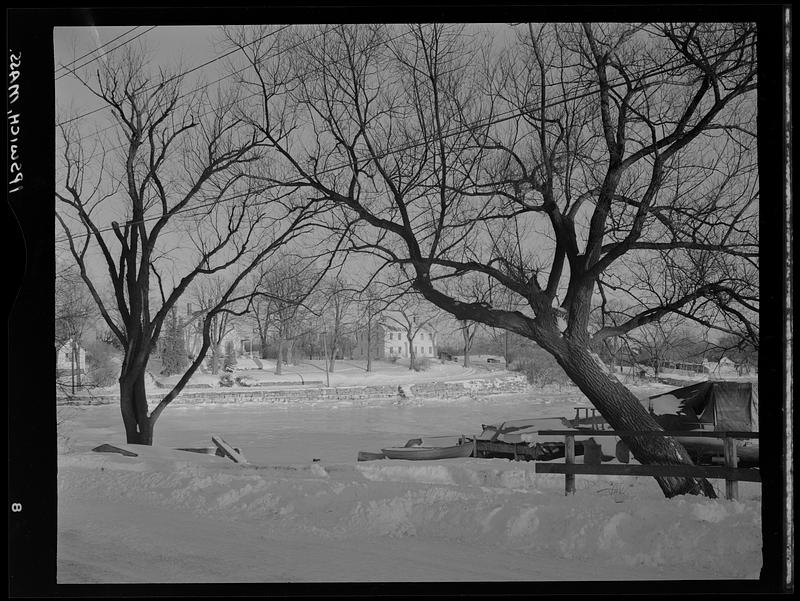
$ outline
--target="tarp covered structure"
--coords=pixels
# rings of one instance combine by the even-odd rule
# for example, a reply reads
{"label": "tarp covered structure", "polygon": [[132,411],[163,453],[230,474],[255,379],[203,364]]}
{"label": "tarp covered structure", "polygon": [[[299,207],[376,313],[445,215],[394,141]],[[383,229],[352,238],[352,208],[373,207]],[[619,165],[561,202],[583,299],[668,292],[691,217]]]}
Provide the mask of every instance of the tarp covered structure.
{"label": "tarp covered structure", "polygon": [[643,405],[654,415],[666,430],[707,429],[726,431],[758,432],[758,384],[753,382],[717,381],[706,381],[670,391],[667,393],[656,395],[642,401]]}

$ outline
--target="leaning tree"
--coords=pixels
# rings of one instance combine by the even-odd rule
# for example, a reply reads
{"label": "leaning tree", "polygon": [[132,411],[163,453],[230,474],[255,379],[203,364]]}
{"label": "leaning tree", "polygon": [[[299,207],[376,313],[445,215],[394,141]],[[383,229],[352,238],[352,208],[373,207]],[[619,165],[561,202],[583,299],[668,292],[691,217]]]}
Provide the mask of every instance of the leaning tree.
{"label": "leaning tree", "polygon": [[[591,351],[593,341],[627,334],[672,312],[709,327],[757,334],[758,191],[755,142],[756,32],[752,24],[545,24],[497,28],[483,36],[478,28],[448,25],[380,26],[324,26],[295,33],[309,43],[295,45],[295,60],[281,71],[268,55],[250,51],[246,43],[262,32],[244,30],[228,37],[248,59],[251,74],[243,84],[261,101],[250,120],[282,159],[285,175],[274,182],[303,188],[309,197],[325,198],[348,209],[357,226],[350,226],[351,250],[375,254],[408,270],[414,288],[431,302],[458,318],[517,333],[548,351],[615,430],[630,431],[659,429],[637,399]],[[631,435],[624,438],[639,462],[655,464],[689,464],[691,458],[674,439]],[[517,310],[455,293],[445,282],[478,273],[521,301]],[[714,495],[711,485],[700,478],[657,478],[665,496],[687,493]],[[615,300],[634,308],[626,320],[591,327],[590,312]]]}
{"label": "leaning tree", "polygon": [[[90,130],[78,115],[58,123],[57,219],[76,265],[104,320],[124,351],[119,381],[121,411],[128,443],[152,444],[155,421],[198,369],[211,343],[210,328],[215,316],[223,312],[233,313],[245,311],[252,296],[240,285],[260,262],[308,229],[319,210],[317,200],[298,201],[291,189],[273,190],[253,178],[254,170],[262,174],[270,171],[263,135],[238,117],[236,93],[201,85],[189,91],[183,77],[147,63],[143,49],[127,46],[109,55],[93,73],[72,73],[107,114],[109,125]],[[175,386],[149,408],[145,380],[148,362],[171,310],[194,282],[225,275],[227,284],[204,311],[201,348]],[[104,296],[107,287],[113,292],[111,302]]]}

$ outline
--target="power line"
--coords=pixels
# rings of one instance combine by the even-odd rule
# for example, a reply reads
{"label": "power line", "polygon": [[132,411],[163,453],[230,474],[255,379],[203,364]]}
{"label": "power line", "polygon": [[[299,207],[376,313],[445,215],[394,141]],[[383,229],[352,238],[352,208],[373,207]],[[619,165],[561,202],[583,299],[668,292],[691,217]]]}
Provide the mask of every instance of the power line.
{"label": "power line", "polygon": [[[207,88],[228,78],[243,72],[249,69],[252,65],[248,65],[243,68],[182,94],[178,96],[178,99],[183,98],[191,94]],[[326,32],[321,32],[309,39],[303,40],[287,47],[265,58],[271,59],[296,48],[302,45],[307,44],[323,36]],[[396,40],[411,33],[412,32],[405,32],[390,38],[376,42],[370,47],[364,50],[373,49],[379,46]],[[116,127],[116,124],[111,124],[92,133],[87,136],[94,136],[108,130]],[[258,96],[262,93],[259,91],[244,97],[240,100],[246,100]],[[197,116],[201,118],[213,113],[215,109],[211,109]],[[124,144],[109,148],[106,152],[123,148]],[[56,171],[57,174],[62,173],[67,167],[59,167]],[[343,61],[346,59],[335,60],[327,64],[335,64]],[[95,153],[86,158],[86,162],[98,155]],[[94,112],[108,108],[108,106],[98,108]],[[314,72],[320,71],[323,67],[320,67],[311,71]],[[246,44],[251,45],[264,38]],[[69,122],[71,120],[65,120],[62,124]],[[155,89],[155,85],[147,89]],[[83,116],[90,114],[86,112]],[[237,52],[238,48],[232,51]],[[196,69],[201,66],[193,68]]]}
{"label": "power line", "polygon": [[117,36],[111,40],[75,59],[69,63],[61,66],[55,70],[55,73],[64,69],[66,69],[77,62],[98,51],[104,47],[125,36],[142,26],[135,26],[129,30]]}
{"label": "power line", "polygon": [[[385,158],[389,155],[411,149],[433,142],[442,140],[461,133],[466,133],[476,128],[504,122],[516,117],[522,116],[533,108],[540,109],[541,105],[531,103],[520,108],[507,111],[492,119],[475,121],[468,126],[446,132],[432,137],[428,140],[422,140],[384,151],[369,159],[373,160]],[[232,196],[223,200],[217,200],[196,206],[186,208],[175,213],[175,214],[188,212],[210,207],[218,203],[230,201],[253,193],[253,191]],[[568,101],[572,101],[591,96],[597,93],[595,89],[570,97],[562,96],[560,100],[548,103],[544,108],[552,108]],[[684,65],[659,68],[650,73],[641,76],[641,80],[670,72],[684,66]],[[331,173],[350,166],[350,163],[343,163],[314,173],[315,176]],[[134,222],[127,222],[133,225],[143,224],[160,218],[160,216],[153,216]],[[102,232],[112,231],[111,226],[98,230]],[[611,87],[616,87],[626,82],[611,83]],[[69,238],[62,238],[56,242],[63,242]],[[74,237],[82,237],[89,234],[81,234]],[[266,190],[266,187],[259,191]]]}
{"label": "power line", "polygon": [[[492,118],[479,120],[471,124],[442,133],[425,140],[421,140],[387,150],[367,159],[368,162],[384,158],[393,154],[445,139],[463,133],[467,133],[477,128],[502,123],[516,117],[524,116],[530,109],[541,109],[542,105],[532,102],[516,109],[511,109]],[[236,199],[254,193],[253,190],[224,199],[216,200],[210,202],[176,211],[175,215],[210,207],[216,204]],[[565,94],[558,100],[554,100],[544,106],[548,109],[572,101],[588,97],[597,94],[597,90],[592,90],[569,97]],[[684,63],[669,67],[660,67],[640,76],[640,80],[646,79],[685,67]],[[315,177],[337,171],[349,167],[351,163],[343,163],[313,173]],[[126,222],[131,225],[139,225],[162,218],[154,215],[135,222]],[[622,85],[626,81],[620,81],[616,83],[609,83],[612,88]],[[90,234],[77,234],[72,238],[81,238]],[[99,229],[100,232],[112,231],[111,227]],[[55,242],[66,242],[70,237],[64,237]],[[255,192],[255,195],[271,187],[267,186]],[[722,56],[722,52],[709,58]],[[745,46],[753,48],[754,44],[749,44]],[[289,184],[285,187],[294,187]]]}
{"label": "power line", "polygon": [[[215,80],[188,91],[177,96],[176,100],[184,98],[194,93],[205,89],[213,85],[249,69],[249,65],[241,69],[232,72]],[[304,40],[286,48],[266,58],[273,58],[280,55],[301,45],[301,44],[305,44],[323,35],[323,33],[321,33],[308,40]],[[116,124],[110,124],[110,125],[95,131],[86,136],[95,136],[103,132],[116,127]],[[203,117],[213,113],[213,108],[205,113],[201,113],[198,117]],[[255,93],[245,97],[243,100],[251,98],[259,93]],[[153,85],[142,92],[148,91],[158,86]],[[99,111],[110,107],[104,106],[92,112]],[[113,150],[121,148],[124,146],[116,146],[108,150]],[[86,159],[87,161],[97,155],[92,154]],[[191,70],[193,71],[205,65],[199,65]],[[192,71],[188,71],[178,76],[182,76],[187,74]],[[69,120],[62,122],[62,124],[69,122]],[[86,116],[92,113],[87,113],[82,116]],[[58,169],[63,171],[63,167]],[[239,49],[237,49],[232,52],[236,52]],[[275,34],[279,32],[271,32]]]}
{"label": "power line", "polygon": [[150,28],[140,33],[134,37],[126,41],[96,57],[76,67],[73,67],[67,72],[55,77],[55,82],[68,75],[73,74],[76,70],[84,67],[112,52],[130,43],[146,34],[156,28],[158,26],[151,26]]}
{"label": "power line", "polygon": [[[141,93],[146,93],[200,69],[239,51],[241,48],[236,48],[228,52],[194,67],[188,70],[170,77],[165,80],[144,89]],[[65,120],[58,123],[54,126],[59,127],[65,124],[78,120],[106,109],[110,108],[107,104],[98,108]],[[291,26],[287,25],[276,31],[272,31],[245,45],[249,46],[262,40],[269,36],[278,34]],[[212,84],[208,84],[197,89],[202,89]]]}

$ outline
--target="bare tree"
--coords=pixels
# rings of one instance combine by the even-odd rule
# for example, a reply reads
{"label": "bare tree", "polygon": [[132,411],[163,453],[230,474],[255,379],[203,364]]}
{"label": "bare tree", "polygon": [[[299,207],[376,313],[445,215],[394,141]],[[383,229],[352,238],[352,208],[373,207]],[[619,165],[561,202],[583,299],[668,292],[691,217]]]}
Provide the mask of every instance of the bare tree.
{"label": "bare tree", "polygon": [[313,311],[314,293],[326,269],[318,269],[312,260],[292,253],[279,253],[269,262],[261,265],[255,277],[255,282],[251,284],[252,296],[250,311],[257,323],[262,341],[262,356],[264,356],[268,333],[272,328],[277,345],[277,351],[275,373],[281,375],[285,361],[293,362],[293,347],[296,341],[305,335],[309,329],[306,317]]}
{"label": "bare tree", "polygon": [[746,375],[758,369],[758,348],[745,337],[729,334],[707,345],[706,353],[713,360],[720,361],[723,357],[727,357],[731,359],[735,362],[739,375]]}
{"label": "bare tree", "polygon": [[463,367],[467,368],[470,367],[470,358],[469,354],[473,344],[474,338],[480,324],[476,322],[472,322],[465,320],[460,320],[461,325],[460,330],[463,340],[463,353],[464,351]]}
{"label": "bare tree", "polygon": [[383,341],[378,339],[378,326],[382,320],[383,311],[386,309],[387,303],[385,296],[381,291],[382,286],[376,282],[370,282],[362,289],[356,292],[354,300],[360,326],[356,331],[363,342],[366,355],[366,372],[372,372],[373,368],[372,361],[378,345],[382,345]]}
{"label": "bare tree", "polygon": [[343,337],[347,334],[351,326],[351,310],[353,303],[353,290],[341,274],[335,274],[323,283],[320,291],[324,301],[322,309],[324,317],[323,321],[329,342],[327,348],[329,355],[327,359],[328,363],[328,370],[331,372],[335,371],[335,359],[343,341]]}
{"label": "bare tree", "polygon": [[263,360],[267,358],[267,348],[269,340],[269,335],[275,319],[275,315],[273,311],[273,305],[270,300],[262,297],[259,297],[253,300],[252,309],[249,315],[252,321],[255,325],[254,330],[258,337],[260,346],[260,356]]}
{"label": "bare tree", "polygon": [[[80,274],[73,264],[57,261],[55,277],[55,351],[59,352],[69,345],[70,363],[71,367],[69,388],[72,393],[83,384],[80,367],[80,345],[85,333],[98,316],[95,304],[88,290],[81,280]],[[58,379],[59,386],[63,388],[63,379]]]}
{"label": "bare tree", "polygon": [[[205,279],[195,284],[192,297],[198,303],[199,309],[197,313],[196,327],[199,331],[201,340],[206,315],[217,305],[230,286],[229,282],[222,276],[218,276]],[[231,318],[232,314],[228,312],[217,312],[208,317],[211,355],[211,373],[215,375],[219,374],[223,353],[223,342],[226,337],[235,330],[235,324]]]}
{"label": "bare tree", "polygon": [[[272,190],[254,181],[253,172],[266,173],[270,170],[259,132],[246,124],[234,109],[238,104],[237,94],[205,87],[184,93],[180,77],[150,68],[141,49],[127,46],[109,56],[93,74],[73,73],[111,116],[108,131],[87,132],[78,119],[64,120],[59,124],[60,141],[56,215],[74,260],[104,320],[125,351],[120,376],[120,406],[128,443],[152,444],[154,426],[161,413],[181,391],[205,357],[211,342],[210,329],[213,318],[244,298],[237,287],[262,260],[300,234],[318,212],[316,200],[299,202],[290,190]],[[149,411],[145,383],[146,367],[169,312],[197,279],[230,273],[229,286],[206,313],[203,324],[203,344],[196,358],[173,388]],[[109,304],[101,295],[101,282],[111,283],[114,300]]]}
{"label": "bare tree", "polygon": [[[751,129],[756,90],[755,25],[713,23],[650,25],[519,25],[516,40],[463,35],[463,27],[447,25],[321,27],[304,33],[323,37],[304,47],[293,64],[295,77],[276,86],[264,59],[249,56],[261,95],[257,126],[282,159],[288,175],[281,180],[348,209],[356,224],[348,222],[352,251],[370,252],[412,270],[414,288],[432,303],[459,318],[510,331],[530,339],[549,352],[616,430],[659,429],[634,395],[605,368],[590,349],[589,314],[609,294],[636,296],[642,308],[626,322],[594,332],[595,339],[624,335],[671,312],[716,328],[736,319],[746,329],[755,321],[759,295],[750,276],[757,268],[757,188],[755,136]],[[478,272],[523,301],[519,311],[454,297],[442,282]],[[690,464],[692,459],[673,438],[629,436],[624,439],[641,463]],[[707,481],[689,478],[657,478],[666,496],[687,493],[715,495]]]}
{"label": "bare tree", "polygon": [[683,358],[686,349],[691,340],[681,320],[675,314],[665,317],[656,322],[649,323],[639,328],[628,337],[639,350],[639,361],[653,367],[655,375],[658,376],[667,362],[679,360]]}

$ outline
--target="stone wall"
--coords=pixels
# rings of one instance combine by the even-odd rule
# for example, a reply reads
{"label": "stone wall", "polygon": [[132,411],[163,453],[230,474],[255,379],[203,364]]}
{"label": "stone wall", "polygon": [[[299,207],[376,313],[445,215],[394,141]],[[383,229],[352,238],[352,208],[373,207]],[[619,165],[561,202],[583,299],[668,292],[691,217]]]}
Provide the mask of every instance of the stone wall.
{"label": "stone wall", "polygon": [[[530,388],[524,375],[510,375],[491,378],[446,382],[417,383],[408,385],[344,386],[327,388],[318,386],[309,386],[285,388],[230,388],[185,390],[173,401],[174,405],[255,403],[273,404],[286,403],[308,404],[318,402],[350,401],[355,403],[364,402],[399,402],[405,399],[451,399],[463,397],[475,397],[526,391]],[[57,396],[57,405],[100,405],[118,403],[119,395],[76,395],[71,397]],[[154,402],[157,395],[153,395]]]}

